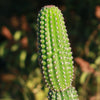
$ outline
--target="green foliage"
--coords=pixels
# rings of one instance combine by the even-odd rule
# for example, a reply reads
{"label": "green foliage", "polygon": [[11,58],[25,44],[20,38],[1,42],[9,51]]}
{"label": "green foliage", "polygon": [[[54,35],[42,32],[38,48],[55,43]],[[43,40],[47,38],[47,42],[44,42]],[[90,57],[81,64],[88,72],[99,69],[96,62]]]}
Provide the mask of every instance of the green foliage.
{"label": "green foliage", "polygon": [[84,71],[81,75],[80,79],[80,83],[83,84],[85,83],[87,76],[91,73],[85,72]]}

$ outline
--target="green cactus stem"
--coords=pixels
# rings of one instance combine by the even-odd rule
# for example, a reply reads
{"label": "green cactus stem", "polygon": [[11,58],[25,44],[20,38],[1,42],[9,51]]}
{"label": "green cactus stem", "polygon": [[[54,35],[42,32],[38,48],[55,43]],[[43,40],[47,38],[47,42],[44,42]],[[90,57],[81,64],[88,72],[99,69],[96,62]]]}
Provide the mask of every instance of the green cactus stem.
{"label": "green cactus stem", "polygon": [[60,92],[50,90],[48,96],[48,100],[79,100],[78,97],[77,92],[74,87],[71,87],[69,88],[64,91],[58,91]]}
{"label": "green cactus stem", "polygon": [[69,87],[70,87],[72,82],[73,76],[73,59],[70,45],[67,32],[65,25],[63,16],[60,10],[56,7],[52,5],[50,6],[46,6],[41,9],[38,15],[37,21],[38,29],[37,35],[38,37],[38,43],[39,59],[42,70],[43,76],[45,80],[46,85],[51,89],[55,90],[56,91],[64,90]]}

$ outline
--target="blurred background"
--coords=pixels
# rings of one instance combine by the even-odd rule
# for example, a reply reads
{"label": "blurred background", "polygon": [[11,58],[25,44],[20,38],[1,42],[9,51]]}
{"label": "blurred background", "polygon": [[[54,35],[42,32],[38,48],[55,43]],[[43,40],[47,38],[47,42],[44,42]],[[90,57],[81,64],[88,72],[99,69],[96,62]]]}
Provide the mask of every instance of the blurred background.
{"label": "blurred background", "polygon": [[47,100],[48,90],[45,86],[45,85],[43,81],[40,68],[37,59],[38,55],[37,54],[37,48],[36,33],[37,29],[36,22],[38,11],[45,5],[53,4],[57,6],[62,11],[65,21],[72,49],[74,60],[74,65],[75,67],[73,84],[78,92],[79,98],[81,100],[100,100],[100,0],[0,0],[0,100]]}

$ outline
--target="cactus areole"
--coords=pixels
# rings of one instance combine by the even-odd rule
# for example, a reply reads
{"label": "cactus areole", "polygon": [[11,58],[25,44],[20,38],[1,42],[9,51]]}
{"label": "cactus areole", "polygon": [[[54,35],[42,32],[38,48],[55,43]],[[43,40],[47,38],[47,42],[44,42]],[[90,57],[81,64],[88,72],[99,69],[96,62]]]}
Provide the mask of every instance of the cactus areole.
{"label": "cactus areole", "polygon": [[38,45],[39,57],[39,61],[41,66],[44,79],[47,86],[51,89],[55,91],[63,91],[70,87],[72,82],[73,76],[73,59],[70,45],[67,32],[65,25],[63,16],[61,12],[58,8],[53,5],[48,5],[50,6],[44,6],[40,11],[38,15],[37,21],[38,29],[37,35],[38,37]]}

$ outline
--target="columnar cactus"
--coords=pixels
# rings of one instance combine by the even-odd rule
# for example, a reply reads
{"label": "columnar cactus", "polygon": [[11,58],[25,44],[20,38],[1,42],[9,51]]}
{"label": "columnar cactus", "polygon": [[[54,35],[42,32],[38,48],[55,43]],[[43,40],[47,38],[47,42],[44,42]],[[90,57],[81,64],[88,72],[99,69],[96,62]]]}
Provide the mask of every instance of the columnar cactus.
{"label": "columnar cactus", "polygon": [[42,68],[43,76],[48,87],[54,89],[55,91],[64,90],[70,86],[73,78],[73,67],[72,54],[68,37],[67,32],[64,21],[61,11],[56,7],[54,6],[46,6],[42,8],[38,15],[38,20],[37,18],[38,24],[38,36],[39,54],[39,60]]}
{"label": "columnar cactus", "polygon": [[49,88],[50,89],[49,94],[49,100],[78,100],[77,98],[77,94],[75,90],[71,85],[73,77],[73,59],[70,45],[67,32],[65,25],[63,16],[60,10],[56,7],[52,5],[48,6],[46,6],[41,9],[38,15],[37,21],[38,29],[37,35],[38,37],[38,45],[39,61],[41,66],[44,79],[46,84]]}
{"label": "columnar cactus", "polygon": [[78,100],[78,97],[77,92],[74,87],[71,87],[69,88],[64,91],[58,91],[60,92],[50,90],[48,94],[48,100]]}

